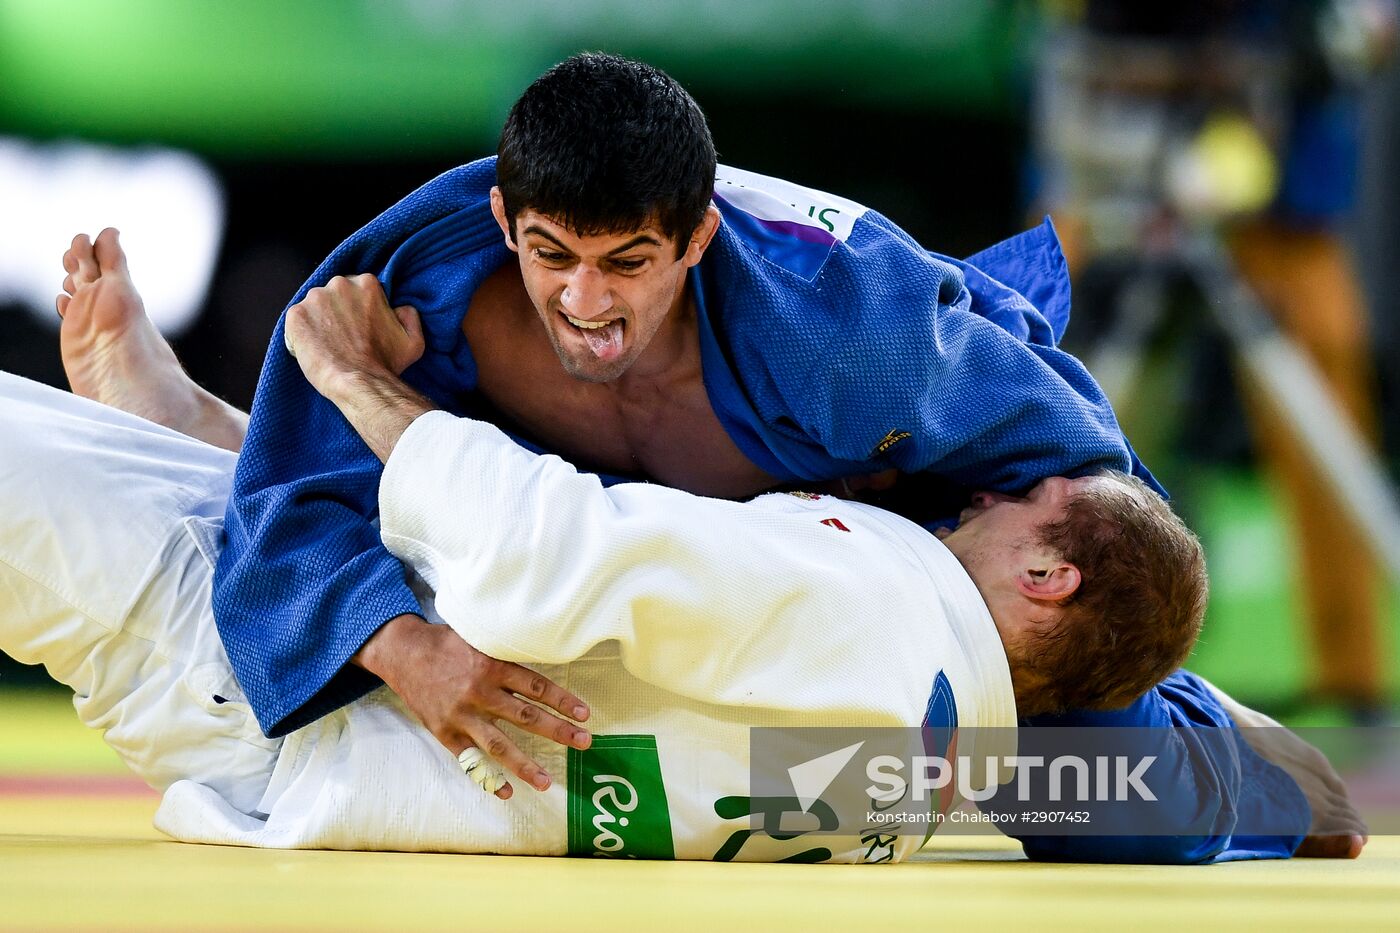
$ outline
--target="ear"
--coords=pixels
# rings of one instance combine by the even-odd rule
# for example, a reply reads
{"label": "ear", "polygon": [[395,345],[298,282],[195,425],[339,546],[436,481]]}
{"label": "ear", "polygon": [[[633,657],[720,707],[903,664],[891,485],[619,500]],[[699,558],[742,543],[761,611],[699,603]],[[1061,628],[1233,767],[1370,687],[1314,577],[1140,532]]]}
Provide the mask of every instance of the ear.
{"label": "ear", "polygon": [[514,238],[511,219],[506,215],[503,197],[498,186],[492,186],[489,194],[491,210],[493,215],[501,229],[507,247],[514,252],[520,252]]}
{"label": "ear", "polygon": [[707,209],[699,225],[692,235],[682,258],[686,268],[692,267],[698,263],[712,240],[718,228],[720,221],[720,213],[712,202]]}
{"label": "ear", "polygon": [[1080,571],[1073,564],[1058,562],[1056,563],[1038,563],[1020,571],[1016,578],[1017,589],[1024,596],[1035,601],[1057,602],[1072,596],[1078,589],[1082,581]]}

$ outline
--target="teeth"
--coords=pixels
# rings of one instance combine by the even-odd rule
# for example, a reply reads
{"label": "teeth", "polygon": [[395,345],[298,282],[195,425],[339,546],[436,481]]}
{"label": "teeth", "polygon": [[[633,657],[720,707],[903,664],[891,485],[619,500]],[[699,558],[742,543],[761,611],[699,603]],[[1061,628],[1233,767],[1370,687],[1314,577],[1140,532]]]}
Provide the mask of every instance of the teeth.
{"label": "teeth", "polygon": [[604,328],[615,321],[607,321],[589,322],[574,318],[565,314],[566,319],[574,326],[583,329],[590,330]]}

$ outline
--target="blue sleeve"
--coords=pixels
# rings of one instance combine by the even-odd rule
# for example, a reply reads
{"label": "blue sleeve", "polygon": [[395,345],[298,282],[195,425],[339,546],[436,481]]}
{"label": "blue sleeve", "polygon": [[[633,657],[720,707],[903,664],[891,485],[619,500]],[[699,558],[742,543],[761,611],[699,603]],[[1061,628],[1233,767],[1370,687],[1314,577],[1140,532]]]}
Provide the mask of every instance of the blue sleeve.
{"label": "blue sleeve", "polygon": [[[375,524],[381,464],[335,407],[307,382],[284,344],[284,321],[279,319],[262,370],[225,517],[226,542],[215,571],[213,589],[214,617],[234,672],[264,732],[276,737],[312,721],[378,686],[380,680],[347,662],[386,620],[421,609],[406,584],[402,565],[383,548]],[[293,304],[337,274],[378,273],[393,304],[410,304],[418,309],[427,347],[424,357],[403,375],[405,381],[441,407],[456,411],[475,384],[475,366],[459,326],[477,282],[505,257],[487,196],[495,177],[494,157],[454,169],[425,184],[351,236],[328,256],[291,300]]]}
{"label": "blue sleeve", "polygon": [[283,343],[283,324],[279,321],[261,376],[225,519],[226,543],[214,576],[213,603],[217,625],[238,679],[264,731],[271,737],[289,732],[354,699],[381,683],[378,679],[347,662],[382,624],[397,615],[422,611],[406,584],[402,565],[384,549],[371,519],[377,511],[377,489],[382,466],[338,411],[307,382]]}
{"label": "blue sleeve", "polygon": [[[1027,727],[1130,727],[1136,735],[1150,736],[1151,752],[1159,757],[1153,766],[1172,779],[1152,783],[1160,800],[1135,806],[1091,805],[1095,835],[1050,836],[1013,833],[1030,859],[1049,861],[1184,864],[1250,859],[1289,857],[1302,839],[1311,816],[1307,803],[1298,787],[1283,771],[1259,758],[1247,745],[1226,713],[1199,677],[1179,670],[1125,710],[1102,712],[1078,711],[1026,720]],[[1281,834],[1255,834],[1238,831],[1285,824],[1293,831]]]}

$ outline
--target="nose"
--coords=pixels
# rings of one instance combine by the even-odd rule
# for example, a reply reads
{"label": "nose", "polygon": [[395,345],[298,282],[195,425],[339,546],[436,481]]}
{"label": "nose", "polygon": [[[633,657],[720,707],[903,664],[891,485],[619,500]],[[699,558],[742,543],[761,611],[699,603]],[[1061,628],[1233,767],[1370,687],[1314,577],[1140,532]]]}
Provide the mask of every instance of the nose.
{"label": "nose", "polygon": [[583,320],[589,320],[609,310],[612,304],[610,291],[601,272],[582,263],[578,263],[570,272],[560,297],[561,304],[565,312],[571,316]]}
{"label": "nose", "polygon": [[979,509],[985,509],[998,502],[1013,502],[1024,501],[1017,497],[996,491],[984,490],[973,493],[971,501],[973,506]]}

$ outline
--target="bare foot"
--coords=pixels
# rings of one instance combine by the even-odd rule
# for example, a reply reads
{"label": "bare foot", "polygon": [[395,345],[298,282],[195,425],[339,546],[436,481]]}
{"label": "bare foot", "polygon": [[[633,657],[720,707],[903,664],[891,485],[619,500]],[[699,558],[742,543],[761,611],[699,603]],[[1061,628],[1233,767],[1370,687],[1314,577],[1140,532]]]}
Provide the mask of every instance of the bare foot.
{"label": "bare foot", "polygon": [[1281,768],[1291,776],[1305,795],[1312,813],[1312,822],[1307,835],[1294,854],[1300,857],[1357,859],[1369,840],[1367,827],[1351,800],[1345,784],[1322,752],[1287,729],[1276,724],[1251,727],[1239,722],[1245,741],[1262,757]]}
{"label": "bare foot", "polygon": [[1307,835],[1294,854],[1300,857],[1337,858],[1356,859],[1370,839],[1366,826],[1351,800],[1346,785],[1322,752],[1271,718],[1238,702],[1213,685],[1207,684],[1238,727],[1243,738],[1258,755],[1284,770],[1297,784],[1307,799],[1312,815],[1312,822]]}
{"label": "bare foot", "polygon": [[1365,834],[1347,834],[1345,835],[1308,835],[1293,854],[1298,857],[1357,859],[1369,839]]}
{"label": "bare foot", "polygon": [[55,304],[61,318],[60,347],[64,368],[74,393],[128,412],[227,449],[238,451],[246,426],[246,416],[199,388],[184,372],[173,351],[145,313],[143,303],[130,278],[116,229],[106,228],[93,244],[85,233],[77,235],[62,260],[68,273]]}

